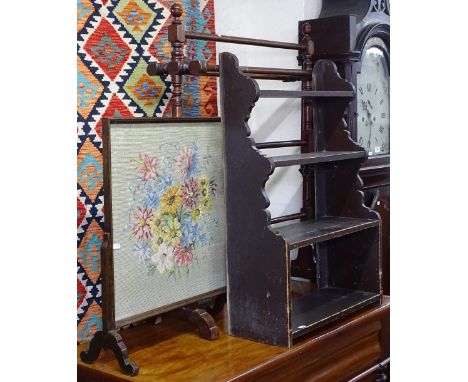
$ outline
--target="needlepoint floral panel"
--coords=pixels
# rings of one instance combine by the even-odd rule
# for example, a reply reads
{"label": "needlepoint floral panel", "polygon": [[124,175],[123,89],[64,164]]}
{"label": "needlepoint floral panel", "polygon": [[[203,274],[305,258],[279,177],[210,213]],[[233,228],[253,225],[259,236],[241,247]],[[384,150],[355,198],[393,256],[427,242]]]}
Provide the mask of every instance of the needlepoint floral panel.
{"label": "needlepoint floral panel", "polygon": [[224,288],[226,284],[225,255],[225,211],[222,131],[219,122],[137,123],[113,124],[111,119],[110,128],[112,210],[112,219],[116,321],[126,320],[169,305]]}

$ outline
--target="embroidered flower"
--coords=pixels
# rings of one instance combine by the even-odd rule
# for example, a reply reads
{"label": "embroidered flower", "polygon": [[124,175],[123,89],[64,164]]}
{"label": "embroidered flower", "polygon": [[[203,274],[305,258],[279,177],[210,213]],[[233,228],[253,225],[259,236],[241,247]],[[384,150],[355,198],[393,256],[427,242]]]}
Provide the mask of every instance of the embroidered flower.
{"label": "embroidered flower", "polygon": [[160,202],[159,197],[159,195],[152,182],[148,182],[146,185],[145,190],[146,191],[145,196],[143,200],[143,205],[150,208],[157,208]]}
{"label": "embroidered flower", "polygon": [[203,245],[206,241],[206,236],[203,232],[203,228],[198,224],[188,219],[182,222],[182,229],[183,235],[181,239],[181,244],[185,247],[189,247],[193,249],[197,244]]}
{"label": "embroidered flower", "polygon": [[194,208],[197,205],[200,194],[200,190],[198,184],[196,180],[192,178],[190,178],[190,180],[185,183],[181,188],[182,198],[182,202],[184,206],[190,209]]}
{"label": "embroidered flower", "polygon": [[154,253],[151,258],[151,262],[156,265],[158,271],[162,274],[166,272],[170,272],[174,271],[174,257],[173,248],[164,243],[160,245],[158,252]]}
{"label": "embroidered flower", "polygon": [[138,259],[139,263],[141,263],[145,264],[151,259],[152,253],[151,249],[147,242],[137,242],[135,245],[134,252]]}
{"label": "embroidered flower", "polygon": [[199,206],[200,210],[204,212],[209,212],[212,208],[212,198],[209,196],[201,198]]}
{"label": "embroidered flower", "polygon": [[192,209],[191,213],[191,217],[193,221],[198,221],[200,219],[201,213],[200,208],[196,207]]}
{"label": "embroidered flower", "polygon": [[187,266],[191,264],[192,262],[193,255],[189,247],[183,247],[182,245],[178,244],[174,249],[174,253],[175,261],[178,265],[183,266]]}
{"label": "embroidered flower", "polygon": [[166,242],[170,245],[174,246],[178,244],[182,235],[181,225],[179,221],[176,217],[172,217],[167,220],[166,225],[162,227],[162,231],[164,240]]}
{"label": "embroidered flower", "polygon": [[191,174],[196,171],[197,163],[197,159],[196,155],[191,148],[187,148],[182,149],[181,153],[176,158],[176,162],[177,170],[183,178],[187,178]]}
{"label": "embroidered flower", "polygon": [[160,215],[154,215],[152,220],[151,223],[150,227],[152,235],[151,243],[151,247],[154,252],[158,252],[160,245],[164,242],[162,229],[163,225],[163,221]]}
{"label": "embroidered flower", "polygon": [[157,179],[157,184],[156,186],[157,192],[161,194],[162,193],[168,188],[173,185],[173,180],[171,176],[165,175],[159,175]]}
{"label": "embroidered flower", "polygon": [[160,215],[158,214],[154,214],[151,223],[151,230],[154,236],[159,232],[161,231],[163,225],[163,221]]}
{"label": "embroidered flower", "polygon": [[187,247],[193,245],[193,241],[195,240],[194,233],[194,225],[191,219],[184,219],[182,222],[181,227],[183,234],[181,238],[181,242],[182,246]]}
{"label": "embroidered flower", "polygon": [[206,178],[200,178],[199,181],[199,187],[201,191],[202,196],[205,197],[208,195],[208,188],[209,184]]}
{"label": "embroidered flower", "polygon": [[159,251],[160,247],[164,242],[164,240],[162,236],[153,236],[153,237],[151,240],[151,247],[152,251],[156,253],[157,252]]}
{"label": "embroidered flower", "polygon": [[181,202],[180,191],[180,186],[178,185],[174,185],[167,190],[161,198],[162,210],[164,212],[174,214],[180,206]]}
{"label": "embroidered flower", "polygon": [[153,215],[152,209],[147,208],[143,208],[138,207],[136,212],[134,214],[134,223],[132,231],[135,236],[140,240],[146,240],[151,238],[152,234],[151,235],[150,225]]}
{"label": "embroidered flower", "polygon": [[136,162],[140,165],[137,168],[137,172],[138,172],[144,175],[143,176],[144,181],[146,181],[157,176],[157,172],[156,168],[157,162],[157,158],[152,158],[146,154],[140,154],[140,159]]}

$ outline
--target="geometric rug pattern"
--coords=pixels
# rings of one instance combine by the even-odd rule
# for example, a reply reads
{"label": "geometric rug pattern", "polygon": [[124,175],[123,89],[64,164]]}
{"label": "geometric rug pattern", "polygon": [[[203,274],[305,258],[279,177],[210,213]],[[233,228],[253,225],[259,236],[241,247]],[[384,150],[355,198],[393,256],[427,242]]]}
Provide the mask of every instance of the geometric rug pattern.
{"label": "geometric rug pattern", "polygon": [[[103,237],[103,202],[102,117],[117,117],[170,116],[171,102],[171,86],[170,77],[150,77],[145,73],[148,62],[170,61],[171,47],[167,40],[167,27],[171,23],[170,8],[174,1],[164,0],[122,0],[118,1],[102,0],[77,0],[77,330],[78,343],[89,342],[94,332],[102,327],[101,310],[100,249]],[[217,116],[217,83],[215,77],[184,77],[183,104],[184,116],[190,117],[207,116]],[[184,10],[183,21],[187,30],[210,33],[215,33],[214,0],[178,0]],[[188,40],[186,46],[185,57],[216,63],[215,42]]]}

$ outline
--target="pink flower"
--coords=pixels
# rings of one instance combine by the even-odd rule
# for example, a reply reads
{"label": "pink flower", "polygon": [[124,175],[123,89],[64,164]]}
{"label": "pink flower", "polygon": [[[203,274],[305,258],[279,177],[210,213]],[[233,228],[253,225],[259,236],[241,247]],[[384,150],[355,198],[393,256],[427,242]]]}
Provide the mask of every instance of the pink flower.
{"label": "pink flower", "polygon": [[182,197],[182,201],[183,205],[190,209],[194,208],[197,205],[200,194],[200,189],[198,185],[198,182],[192,178],[190,178],[190,180],[185,183],[181,188]]}
{"label": "pink flower", "polygon": [[177,244],[175,248],[174,249],[174,254],[176,263],[180,266],[187,266],[191,264],[192,262],[193,255],[191,252],[190,248],[184,247],[180,244]]}
{"label": "pink flower", "polygon": [[132,231],[135,236],[140,240],[150,239],[152,236],[150,228],[150,224],[153,217],[153,211],[148,208],[141,209],[139,206],[137,210],[134,214],[134,223]]}
{"label": "pink flower", "polygon": [[177,158],[176,156],[176,164],[178,168],[179,173],[180,173],[185,177],[189,171],[192,164],[193,156],[192,149],[188,148],[184,148],[181,153]]}
{"label": "pink flower", "polygon": [[139,165],[137,168],[137,172],[143,174],[143,179],[146,181],[151,178],[155,177],[158,175],[156,169],[157,162],[157,158],[152,158],[150,157],[146,154],[141,154],[140,152],[140,160],[138,161]]}

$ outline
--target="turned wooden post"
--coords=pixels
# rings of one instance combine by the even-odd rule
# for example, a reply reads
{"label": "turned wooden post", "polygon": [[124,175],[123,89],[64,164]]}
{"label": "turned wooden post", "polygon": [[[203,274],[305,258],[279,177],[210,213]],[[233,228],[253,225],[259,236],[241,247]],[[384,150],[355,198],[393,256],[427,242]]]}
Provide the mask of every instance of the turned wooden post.
{"label": "turned wooden post", "polygon": [[[301,148],[301,152],[309,152],[314,151],[314,144],[312,132],[312,99],[308,98],[302,98],[301,117],[301,140],[307,141],[307,145]],[[313,192],[314,188],[313,181],[313,171],[302,169],[303,181],[303,205],[302,212],[306,213],[308,218],[314,218],[314,196]],[[302,54],[302,69],[312,72],[313,63],[312,62],[312,56],[314,52],[314,44],[310,36],[311,31],[312,29],[309,23],[302,24],[302,31],[304,36],[301,42],[306,47]],[[312,90],[312,74],[308,78],[302,81],[302,90],[307,91]]]}
{"label": "turned wooden post", "polygon": [[[314,170],[312,166],[308,165],[303,165],[300,169],[303,179],[303,206],[301,211],[305,216],[300,220],[315,219],[315,211],[314,207],[315,201]],[[293,276],[307,278],[314,282],[316,278],[316,268],[313,258],[315,254],[315,249],[310,247],[304,247],[299,249],[297,259],[292,262],[291,272]],[[310,152],[314,151],[314,143],[312,131],[313,128],[312,123],[313,118],[312,109],[312,99],[307,98],[303,98],[301,106],[301,140],[306,142],[306,145],[301,146],[301,152]],[[300,43],[306,47],[298,56],[299,62],[302,66],[302,69],[312,72],[313,65],[312,56],[314,52],[314,44],[310,36],[312,29],[309,23],[302,24],[303,37]],[[312,74],[306,79],[302,80],[302,90],[307,91],[312,90]]]}
{"label": "turned wooden post", "polygon": [[171,80],[173,88],[172,95],[173,100],[172,107],[172,117],[178,118],[183,117],[182,104],[182,75],[187,73],[187,64],[184,63],[183,47],[185,42],[185,32],[184,27],[180,18],[183,14],[183,10],[180,4],[174,3],[171,7],[171,13],[173,20],[171,24],[168,28],[168,39],[172,46],[171,61],[167,66],[167,71],[171,76]]}

